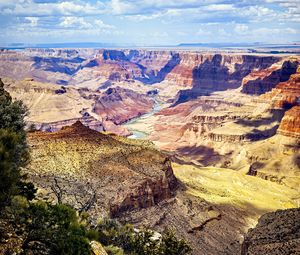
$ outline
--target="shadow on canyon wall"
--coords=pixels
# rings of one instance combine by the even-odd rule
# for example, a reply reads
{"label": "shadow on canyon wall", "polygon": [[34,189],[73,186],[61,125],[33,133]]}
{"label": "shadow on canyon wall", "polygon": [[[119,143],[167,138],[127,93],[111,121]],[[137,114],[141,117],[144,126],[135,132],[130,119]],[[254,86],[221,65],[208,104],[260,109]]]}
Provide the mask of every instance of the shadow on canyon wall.
{"label": "shadow on canyon wall", "polygon": [[[221,161],[224,156],[215,151],[214,149],[206,146],[187,146],[181,147],[176,150],[176,154],[184,156],[189,156],[189,158],[195,158],[195,161],[204,166],[207,166],[216,162],[217,162]],[[182,163],[189,163],[187,162],[186,162],[182,159],[176,159],[177,162]]]}
{"label": "shadow on canyon wall", "polygon": [[143,76],[148,76],[148,78],[146,77],[136,77],[135,79],[140,81],[146,84],[152,84],[162,82],[169,73],[180,63],[181,59],[179,54],[177,53],[172,53],[172,57],[171,58],[165,66],[156,74],[155,73],[153,70],[149,73],[146,74],[145,72],[146,68],[145,67],[140,65],[143,71]]}
{"label": "shadow on canyon wall", "polygon": [[284,116],[285,110],[279,109],[271,109],[270,112],[270,116],[264,118],[252,119],[239,119],[235,122],[238,124],[243,126],[254,127],[259,127],[263,125],[269,125],[275,122],[280,122]]}
{"label": "shadow on canyon wall", "polygon": [[248,140],[254,141],[258,141],[266,139],[276,134],[276,132],[279,126],[279,124],[276,125],[268,129],[262,130],[257,129],[253,129],[251,132],[246,134],[245,138]]}
{"label": "shadow on canyon wall", "polygon": [[[280,59],[271,56],[265,57],[260,57],[248,55],[243,55],[241,64],[235,62],[233,72],[224,64],[225,60],[230,65],[230,59],[222,59],[226,57],[220,54],[216,54],[211,60],[206,60],[199,66],[194,68],[193,73],[193,77],[192,88],[187,90],[182,90],[178,92],[177,98],[173,106],[190,100],[195,99],[199,96],[208,96],[213,92],[239,88],[241,86],[243,78],[255,69],[261,70],[269,67]],[[283,72],[285,78],[288,76],[286,71]],[[286,64],[288,70],[289,66],[290,68],[289,64]],[[289,73],[293,73],[294,69],[293,70]]]}
{"label": "shadow on canyon wall", "polygon": [[33,67],[36,69],[40,69],[46,71],[64,73],[68,75],[72,75],[76,73],[77,71],[81,69],[81,64],[85,59],[79,57],[67,59],[66,58],[50,57],[33,57],[33,61],[34,61]]}
{"label": "shadow on canyon wall", "polygon": [[[239,119],[235,122],[238,124],[247,127],[254,127],[254,129],[249,133],[247,133],[245,138],[250,140],[252,141],[256,141],[263,140],[272,136],[276,134],[278,127],[279,129],[279,124],[281,121],[284,115],[285,111],[285,109],[273,109],[271,110],[270,111],[270,116],[262,118],[254,119]],[[263,126],[269,126],[271,127],[263,130],[261,130],[257,129],[257,128]]]}
{"label": "shadow on canyon wall", "polygon": [[288,80],[292,74],[296,73],[299,64],[300,63],[296,62],[285,61],[283,64],[281,69],[272,72],[270,75],[263,78],[259,78],[255,80],[251,80],[249,81],[245,84],[244,85],[242,89],[242,93],[249,94],[254,95],[252,94],[259,95],[260,95],[272,90],[278,84],[281,82],[284,82]]}

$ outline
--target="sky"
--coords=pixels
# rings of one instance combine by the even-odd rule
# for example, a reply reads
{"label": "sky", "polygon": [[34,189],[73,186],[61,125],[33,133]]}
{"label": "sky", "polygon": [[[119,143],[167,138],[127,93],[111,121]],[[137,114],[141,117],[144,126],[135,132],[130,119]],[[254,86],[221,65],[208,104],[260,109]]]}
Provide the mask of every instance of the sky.
{"label": "sky", "polygon": [[251,43],[255,42],[272,43],[281,43],[300,42],[300,0],[239,0],[114,0],[0,0],[0,44],[21,43],[33,44],[44,43],[95,42],[146,46],[155,45],[175,45],[181,43]]}

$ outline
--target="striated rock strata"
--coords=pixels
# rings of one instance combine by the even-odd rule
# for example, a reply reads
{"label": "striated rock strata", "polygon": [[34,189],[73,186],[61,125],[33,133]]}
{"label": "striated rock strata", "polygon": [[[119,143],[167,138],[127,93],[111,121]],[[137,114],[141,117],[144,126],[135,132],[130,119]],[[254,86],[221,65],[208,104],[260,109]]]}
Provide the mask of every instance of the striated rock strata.
{"label": "striated rock strata", "polygon": [[292,74],[296,73],[299,63],[298,61],[292,60],[287,60],[282,63],[282,65],[278,64],[273,65],[269,68],[259,71],[255,71],[251,73],[243,79],[242,86],[242,92],[247,94],[256,95],[260,95],[272,90],[278,83],[287,81]]}
{"label": "striated rock strata", "polygon": [[118,125],[127,121],[133,118],[141,115],[148,112],[153,108],[154,102],[153,100],[145,95],[139,94],[132,90],[122,88],[118,86],[119,87],[113,88],[109,88],[101,95],[96,97],[95,103],[93,109],[94,112],[105,120],[111,121]]}
{"label": "striated rock strata", "polygon": [[283,118],[277,131],[280,134],[293,137],[300,138],[300,104],[299,106],[295,106],[286,112]]}

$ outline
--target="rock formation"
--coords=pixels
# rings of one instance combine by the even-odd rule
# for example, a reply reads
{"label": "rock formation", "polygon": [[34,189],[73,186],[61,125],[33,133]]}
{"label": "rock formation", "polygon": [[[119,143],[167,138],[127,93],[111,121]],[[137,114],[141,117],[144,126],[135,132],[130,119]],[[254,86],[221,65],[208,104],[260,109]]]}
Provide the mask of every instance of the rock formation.
{"label": "rock formation", "polygon": [[135,117],[139,116],[148,112],[153,108],[154,101],[150,98],[145,95],[142,95],[132,90],[122,88],[118,86],[116,87],[107,89],[102,95],[95,97],[95,103],[93,107],[93,111],[100,116],[105,120],[111,121],[118,125],[127,121]]}
{"label": "rock formation", "polygon": [[295,106],[286,112],[281,122],[277,132],[280,134],[287,136],[295,137],[296,138],[300,138],[300,104],[299,106]]}
{"label": "rock formation", "polygon": [[238,55],[210,54],[212,55],[199,55],[197,59],[202,59],[193,68],[191,75],[192,79],[191,89],[179,91],[176,101],[176,104],[188,101],[188,100],[196,98],[201,95],[208,95],[212,92],[238,88],[241,84],[243,78],[254,70],[260,70],[269,67],[280,59],[273,57]]}
{"label": "rock formation", "polygon": [[268,213],[264,215],[259,219],[258,223],[254,229],[250,229],[244,240],[242,247],[242,255],[277,255],[300,254],[300,208],[294,208],[296,209],[281,210],[274,212]]}
{"label": "rock formation", "polygon": [[274,88],[269,92],[264,94],[259,97],[262,100],[269,100],[271,105],[272,103],[272,107],[277,108],[289,109],[293,106],[298,105],[300,104],[299,100],[300,94],[300,69],[299,67],[297,71],[295,74],[291,75],[289,79],[285,82],[281,82]]}
{"label": "rock formation", "polygon": [[176,188],[177,182],[172,170],[169,159],[161,153],[152,148],[151,144],[123,139],[110,135],[105,135],[84,126],[80,122],[76,123],[57,132],[36,132],[30,133],[28,139],[32,152],[32,159],[27,171],[29,177],[48,197],[53,199],[53,186],[58,190],[62,189],[62,195],[65,202],[72,204],[76,208],[87,201],[89,197],[94,196],[95,200],[90,212],[95,218],[107,215],[114,217],[122,212],[138,208],[145,208],[154,205],[163,200],[171,197]]}

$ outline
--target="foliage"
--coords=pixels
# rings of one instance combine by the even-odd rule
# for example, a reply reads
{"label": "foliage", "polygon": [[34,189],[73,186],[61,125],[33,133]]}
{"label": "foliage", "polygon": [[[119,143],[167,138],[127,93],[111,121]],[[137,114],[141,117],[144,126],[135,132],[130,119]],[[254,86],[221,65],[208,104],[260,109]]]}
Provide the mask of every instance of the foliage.
{"label": "foliage", "polygon": [[16,159],[18,152],[20,143],[22,143],[22,139],[17,133],[4,129],[0,129],[0,208],[9,203],[11,197],[18,192],[17,188],[17,184],[21,177],[20,174],[20,170],[16,163],[15,159]]}
{"label": "foliage", "polygon": [[32,249],[33,246],[38,243],[40,247],[44,247],[44,250],[47,250],[46,254],[83,255],[90,255],[91,250],[90,249],[89,239],[87,238],[88,232],[87,228],[79,223],[79,220],[76,211],[70,207],[62,204],[54,205],[42,202],[30,203],[26,210],[22,210],[24,206],[22,201],[22,206],[19,206],[19,210],[14,210],[14,214],[18,213],[15,224],[18,228],[23,230],[23,234],[26,236],[22,247],[25,251]]}
{"label": "foliage", "polygon": [[35,188],[34,184],[30,182],[26,182],[21,180],[22,181],[17,182],[17,186],[19,195],[23,196],[24,197],[28,200],[30,201],[34,199],[35,197],[36,191],[37,193],[37,188]]}
{"label": "foliage", "polygon": [[104,247],[106,252],[107,252],[108,255],[124,255],[124,252],[122,248],[116,246],[110,245],[105,247]]}
{"label": "foliage", "polygon": [[[109,219],[105,219],[100,222],[97,227],[97,231],[99,232],[99,241],[107,247],[113,246],[122,248],[125,254],[136,255],[179,255],[188,254],[191,250],[190,246],[183,240],[178,240],[174,233],[171,231],[165,231],[160,238],[155,237],[154,232],[148,229],[141,229],[137,230],[133,228],[133,226],[128,224],[122,225],[115,221]],[[110,250],[111,254],[118,254]]]}
{"label": "foliage", "polygon": [[29,159],[29,154],[26,139],[26,133],[24,129],[25,125],[24,118],[27,113],[27,109],[21,101],[12,101],[12,99],[8,92],[4,89],[4,85],[0,78],[0,208],[8,204],[12,196],[18,193],[17,184],[21,178],[20,173],[20,168],[26,165]]}
{"label": "foliage", "polygon": [[176,255],[180,255],[187,254],[190,252],[191,252],[191,248],[183,239],[179,240],[178,240],[173,231],[167,230],[163,233],[160,247],[160,254]]}
{"label": "foliage", "polygon": [[91,229],[88,223],[89,214],[82,212],[79,217],[77,212],[70,207],[61,203],[54,205],[43,202],[30,202],[35,198],[35,194],[37,190],[32,183],[24,181],[20,171],[28,163],[29,157],[29,152],[26,140],[26,133],[24,129],[25,125],[24,118],[28,111],[21,101],[13,101],[8,92],[4,90],[4,86],[0,78],[0,220],[8,220],[7,223],[12,224],[16,235],[21,236],[23,241],[22,248],[26,254],[69,255],[91,255],[90,240],[98,240],[104,245],[109,255],[183,255],[189,253],[191,249],[183,240],[178,240],[172,232],[165,232],[161,238],[154,238],[154,232],[148,229],[135,230],[130,224],[122,225],[113,220],[104,220],[98,224],[97,229]]}

